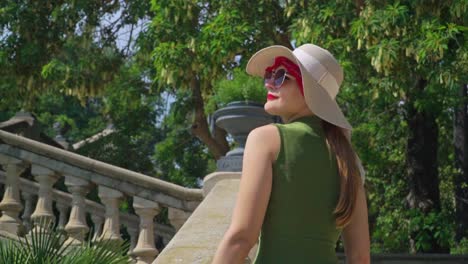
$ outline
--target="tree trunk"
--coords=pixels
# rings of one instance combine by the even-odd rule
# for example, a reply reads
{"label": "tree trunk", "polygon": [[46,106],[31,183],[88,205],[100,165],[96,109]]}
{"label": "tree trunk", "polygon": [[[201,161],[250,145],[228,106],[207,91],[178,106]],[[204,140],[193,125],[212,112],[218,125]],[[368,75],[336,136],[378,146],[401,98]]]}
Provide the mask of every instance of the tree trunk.
{"label": "tree trunk", "polygon": [[456,213],[455,219],[456,225],[456,241],[459,242],[464,237],[468,238],[468,111],[468,85],[461,85],[459,92],[459,95],[462,101],[455,109],[454,120],[454,134],[455,156],[455,166],[458,172],[455,176],[454,180]]}
{"label": "tree trunk", "polygon": [[216,132],[214,138],[210,132],[206,116],[204,110],[204,103],[203,98],[201,92],[200,81],[196,78],[192,78],[192,95],[194,106],[195,117],[192,126],[192,133],[202,141],[206,144],[209,150],[213,155],[216,160],[217,160],[226,154],[229,150],[229,145],[226,139],[226,132],[222,130],[215,126]]}
{"label": "tree trunk", "polygon": [[[407,167],[407,174],[409,182],[409,193],[407,197],[407,201],[410,208],[421,210],[424,214],[434,210],[440,212],[440,200],[437,157],[438,141],[438,127],[435,118],[435,114],[427,110],[421,110],[416,108],[413,100],[424,93],[427,83],[424,79],[419,79],[417,82],[410,95],[407,106],[407,111],[408,133],[406,159]],[[444,250],[438,244],[435,237],[430,238],[431,247],[427,252],[443,252]]]}

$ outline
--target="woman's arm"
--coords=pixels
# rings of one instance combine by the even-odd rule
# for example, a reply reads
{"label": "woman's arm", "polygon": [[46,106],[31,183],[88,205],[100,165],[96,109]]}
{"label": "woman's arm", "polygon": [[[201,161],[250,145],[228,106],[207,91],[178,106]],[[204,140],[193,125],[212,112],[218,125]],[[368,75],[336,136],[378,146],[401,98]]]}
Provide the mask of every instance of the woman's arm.
{"label": "woman's arm", "polygon": [[344,245],[347,263],[352,264],[363,264],[370,263],[370,243],[369,239],[368,216],[366,200],[364,187],[360,186],[357,196],[356,207],[351,219],[351,221],[344,229],[342,234]]}
{"label": "woman's arm", "polygon": [[272,125],[267,125],[253,130],[248,136],[244,152],[242,173],[239,190],[230,225],[221,242],[218,247],[217,251],[213,260],[213,264],[234,264],[243,263],[250,250],[257,241],[270,197],[272,182],[272,164],[275,160],[280,147],[280,138],[279,133],[276,127]]}

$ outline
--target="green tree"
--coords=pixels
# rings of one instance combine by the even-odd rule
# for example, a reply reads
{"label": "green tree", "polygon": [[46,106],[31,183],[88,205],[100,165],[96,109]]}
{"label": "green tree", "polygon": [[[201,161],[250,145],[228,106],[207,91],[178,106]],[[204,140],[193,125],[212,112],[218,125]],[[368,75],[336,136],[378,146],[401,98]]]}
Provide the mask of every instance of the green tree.
{"label": "green tree", "polygon": [[[385,4],[378,1],[371,1],[366,3],[359,19],[353,23],[353,32],[358,42],[359,48],[364,48],[380,81],[374,85],[397,94],[396,98],[402,105],[404,120],[408,127],[407,133],[406,160],[409,193],[406,199],[410,208],[419,209],[426,217],[432,212],[439,213],[441,209],[438,166],[439,130],[437,119],[449,106],[446,102],[450,102],[459,86],[464,74],[468,70],[460,67],[468,51],[464,34],[466,22],[467,1],[449,1],[431,4],[423,1],[397,1]],[[429,238],[423,243],[417,244],[418,230],[414,230],[411,235],[417,250],[436,252],[447,251],[448,245],[442,242],[435,231],[432,235],[424,229]]]}
{"label": "green tree", "polygon": [[102,131],[108,125],[113,125],[116,132],[92,144],[88,144],[79,149],[79,153],[126,168],[150,174],[154,172],[153,163],[150,159],[158,134],[154,126],[161,102],[156,94],[150,94],[152,68],[150,62],[144,59],[150,51],[142,46],[135,47],[135,38],[121,39],[122,30],[128,26],[131,32],[140,21],[151,14],[148,1],[20,1],[3,1],[0,5],[0,94],[0,120],[5,120],[21,109],[33,112],[43,124],[47,134],[54,137],[57,132],[52,128],[56,122],[61,123],[64,136],[73,143],[84,139]]}
{"label": "green tree", "polygon": [[118,166],[149,175],[155,175],[154,162],[151,158],[154,150],[154,145],[162,139],[161,131],[157,127],[157,117],[162,114],[164,105],[161,97],[150,92],[149,88],[149,84],[145,83],[141,76],[141,68],[135,65],[129,65],[123,67],[119,75],[105,90],[103,96],[94,99],[94,106],[99,112],[99,117],[101,120],[98,125],[102,131],[109,122],[113,127],[115,132],[93,143],[84,146],[76,152]]}
{"label": "green tree", "polygon": [[177,94],[168,114],[161,123],[162,140],[156,144],[154,158],[158,172],[158,177],[165,180],[185,186],[192,187],[199,187],[198,181],[214,170],[214,160],[204,144],[198,138],[191,136],[191,124],[186,121],[192,113],[193,104],[190,95],[190,91],[185,91],[181,90]]}
{"label": "green tree", "polygon": [[[52,92],[48,92],[39,96],[33,110],[41,123],[45,133],[53,138],[59,133],[67,139],[71,145],[100,133],[110,125],[113,129],[112,133],[93,142],[83,144],[77,149],[70,149],[80,154],[118,166],[150,175],[155,175],[154,162],[151,158],[156,142],[161,141],[161,133],[156,125],[157,117],[162,114],[164,105],[160,97],[149,93],[146,85],[141,83],[140,75],[132,73],[130,69],[123,70],[117,79],[104,91],[102,96],[87,100],[84,106],[75,96],[67,96]],[[54,123],[60,123],[62,127],[61,132],[54,129]]]}
{"label": "green tree", "polygon": [[454,133],[455,155],[455,163],[457,171],[454,181],[455,207],[456,209],[456,241],[460,243],[463,237],[468,237],[468,224],[466,220],[468,217],[468,113],[466,109],[468,109],[468,84],[460,85],[459,95],[460,101],[459,105],[455,107],[454,122]]}
{"label": "green tree", "polygon": [[[118,72],[123,61],[123,53],[117,46],[118,30],[127,25],[133,25],[137,19],[142,17],[149,11],[144,1],[32,1],[1,1],[0,6],[0,95],[1,100],[0,111],[9,108],[23,108],[28,110],[34,108],[37,96],[46,91],[51,91],[77,96],[82,99],[87,96],[99,94]],[[21,100],[7,100],[3,98],[21,98]],[[111,22],[106,21],[113,18]]]}
{"label": "green tree", "polygon": [[291,47],[290,40],[287,33],[287,19],[282,15],[283,8],[278,1],[221,1],[174,0],[170,1],[152,1],[152,9],[155,15],[152,21],[151,33],[154,40],[154,66],[156,70],[155,81],[158,88],[167,91],[173,91],[177,89],[183,89],[191,91],[193,109],[191,133],[204,142],[214,157],[218,159],[230,149],[226,139],[226,132],[216,127],[214,133],[210,133],[204,108],[206,99],[213,93],[213,83],[237,65],[234,57],[239,56],[241,65],[245,65],[245,61],[252,52],[268,44],[281,43]]}

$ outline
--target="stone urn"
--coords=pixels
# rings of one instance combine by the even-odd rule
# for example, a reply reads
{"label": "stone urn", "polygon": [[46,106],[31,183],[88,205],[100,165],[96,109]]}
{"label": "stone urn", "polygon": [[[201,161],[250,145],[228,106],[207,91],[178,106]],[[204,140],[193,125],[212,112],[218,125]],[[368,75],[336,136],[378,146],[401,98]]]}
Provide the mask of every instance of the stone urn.
{"label": "stone urn", "polygon": [[223,171],[240,172],[242,169],[242,162],[245,144],[248,134],[254,129],[261,126],[275,122],[279,118],[269,115],[264,109],[263,104],[260,103],[237,101],[227,104],[227,106],[216,111],[213,115],[213,121],[215,125],[227,131],[238,145],[217,161],[217,171]]}

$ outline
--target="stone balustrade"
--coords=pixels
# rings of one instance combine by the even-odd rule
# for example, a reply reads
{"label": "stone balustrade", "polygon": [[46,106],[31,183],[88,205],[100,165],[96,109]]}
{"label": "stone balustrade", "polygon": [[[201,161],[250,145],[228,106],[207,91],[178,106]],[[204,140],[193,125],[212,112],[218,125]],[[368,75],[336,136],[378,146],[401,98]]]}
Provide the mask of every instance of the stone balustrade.
{"label": "stone balustrade", "polygon": [[[68,237],[65,242],[73,246],[82,244],[88,237],[98,240],[122,241],[121,226],[125,227],[130,239],[130,254],[138,264],[150,263],[160,254],[155,242],[159,240],[160,249],[166,245],[203,199],[203,190],[186,188],[138,173],[127,170],[13,134],[0,130],[0,183],[5,187],[0,205],[0,236],[12,238],[20,236],[28,236],[32,229],[40,229],[46,233],[53,226],[66,232]],[[168,218],[173,227],[155,223],[155,218],[165,207],[168,211]],[[131,197],[133,201],[132,207],[135,214],[119,212],[120,202]],[[101,203],[88,200],[87,196],[90,192],[97,193]],[[53,187],[59,182],[65,186],[68,192],[61,191]],[[92,236],[88,235],[92,228],[87,219],[91,219],[94,228]]]}
{"label": "stone balustrade", "polygon": [[[36,203],[39,187],[39,183],[22,178],[20,178],[19,183],[24,209],[21,217],[24,230],[27,232],[31,229],[30,217],[34,209],[33,205]],[[52,198],[59,213],[59,219],[56,227],[63,230],[68,221],[68,217],[72,204],[72,194],[55,189],[53,189]],[[105,217],[105,208],[102,204],[86,199],[84,200],[86,213],[90,215],[91,220],[95,228],[93,232],[94,235],[92,239],[95,240],[102,234],[102,229]],[[123,225],[126,226],[132,242],[134,239],[135,243],[130,243],[131,246],[135,246],[138,235],[139,217],[135,215],[127,213],[119,212],[120,218]],[[177,228],[173,225],[181,223],[179,217],[175,221],[170,218],[173,227],[157,223],[155,223],[155,235],[161,238],[165,246],[172,238],[177,230]],[[0,185],[5,185],[6,179],[6,173],[0,170]]]}

